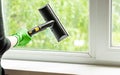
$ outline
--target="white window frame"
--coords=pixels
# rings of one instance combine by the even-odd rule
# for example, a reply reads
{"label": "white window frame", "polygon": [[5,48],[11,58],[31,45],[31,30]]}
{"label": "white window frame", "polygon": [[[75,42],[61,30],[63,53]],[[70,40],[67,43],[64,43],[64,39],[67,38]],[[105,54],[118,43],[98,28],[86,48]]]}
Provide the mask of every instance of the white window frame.
{"label": "white window frame", "polygon": [[100,64],[104,63],[108,64],[109,61],[110,65],[112,62],[120,62],[120,50],[116,48],[111,47],[110,43],[110,39],[111,35],[110,32],[111,22],[110,15],[111,10],[110,8],[111,4],[111,0],[89,0],[90,10],[89,8],[90,13],[90,17],[89,34],[89,47],[90,45],[89,52],[87,53],[82,53],[60,52],[41,51],[37,51],[21,50],[10,50],[6,52],[3,58],[8,59],[13,59],[30,60],[47,61],[61,62],[78,63]]}
{"label": "white window frame", "polygon": [[112,20],[111,20],[112,18],[111,13],[112,15],[111,11],[112,5],[112,0],[98,0],[98,4],[97,2],[98,8],[97,7],[98,14],[97,12],[98,19],[97,17],[98,21],[97,22],[96,33],[97,37],[96,35],[96,42],[97,40],[96,45],[96,49],[97,47],[96,52],[96,59],[100,60],[116,62],[120,62],[120,48],[118,47],[119,48],[115,47],[112,47],[111,43],[111,39],[112,35],[111,37],[112,29]]}

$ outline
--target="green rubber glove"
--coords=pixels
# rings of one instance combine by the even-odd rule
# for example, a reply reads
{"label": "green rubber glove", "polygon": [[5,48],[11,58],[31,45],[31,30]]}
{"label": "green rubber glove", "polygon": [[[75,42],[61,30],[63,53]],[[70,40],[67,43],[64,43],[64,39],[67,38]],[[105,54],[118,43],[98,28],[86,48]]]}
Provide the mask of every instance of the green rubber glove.
{"label": "green rubber glove", "polygon": [[32,38],[31,38],[27,32],[27,29],[23,29],[21,30],[15,34],[12,35],[16,37],[17,37],[18,40],[16,45],[14,46],[24,46],[29,43]]}

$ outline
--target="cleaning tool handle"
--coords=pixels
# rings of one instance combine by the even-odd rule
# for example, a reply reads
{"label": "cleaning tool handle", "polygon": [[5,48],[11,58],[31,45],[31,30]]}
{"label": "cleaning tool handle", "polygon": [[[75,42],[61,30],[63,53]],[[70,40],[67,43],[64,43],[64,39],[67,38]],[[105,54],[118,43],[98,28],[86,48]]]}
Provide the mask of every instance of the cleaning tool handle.
{"label": "cleaning tool handle", "polygon": [[28,34],[31,36],[39,32],[44,30],[49,27],[53,26],[54,22],[54,20],[50,20],[52,21],[49,21],[43,24],[37,26],[28,31]]}
{"label": "cleaning tool handle", "polygon": [[12,35],[15,36],[17,39],[17,44],[14,46],[24,46],[28,44],[32,39],[30,35],[29,37],[29,34],[26,32],[29,31],[25,28],[22,29],[16,33]]}

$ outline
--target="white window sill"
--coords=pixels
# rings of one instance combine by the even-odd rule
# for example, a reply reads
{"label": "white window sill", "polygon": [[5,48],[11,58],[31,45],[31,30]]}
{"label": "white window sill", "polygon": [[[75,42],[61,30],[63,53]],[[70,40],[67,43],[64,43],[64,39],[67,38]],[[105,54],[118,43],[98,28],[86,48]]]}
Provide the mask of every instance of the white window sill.
{"label": "white window sill", "polygon": [[5,69],[12,70],[19,70],[28,71],[37,72],[52,73],[68,74],[77,75],[120,75],[120,67],[106,66],[91,65],[81,64],[74,64],[62,63],[46,62],[29,61],[11,60],[2,60],[2,65]]}

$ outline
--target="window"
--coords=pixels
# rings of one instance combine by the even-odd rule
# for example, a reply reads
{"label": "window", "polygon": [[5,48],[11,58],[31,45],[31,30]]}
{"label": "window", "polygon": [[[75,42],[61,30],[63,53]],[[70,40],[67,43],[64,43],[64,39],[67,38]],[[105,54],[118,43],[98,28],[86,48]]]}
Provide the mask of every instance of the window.
{"label": "window", "polygon": [[30,29],[35,26],[36,26],[45,22],[41,15],[40,14],[38,10],[40,8],[44,6],[48,3],[50,4],[58,16],[65,27],[69,34],[69,36],[68,38],[64,40],[59,43],[56,40],[54,36],[49,29],[35,35],[30,43],[25,47],[23,48],[29,48],[29,50],[37,49],[38,50],[42,49],[43,50],[48,50],[52,51],[57,50],[57,51],[74,52],[87,51],[88,49],[88,33],[89,15],[89,0],[73,0],[75,1],[67,0],[59,0],[61,1],[55,0],[42,0],[44,1],[38,0],[29,0],[31,1],[25,0],[10,0],[12,1],[6,0],[6,4],[7,12],[6,11],[7,16],[6,16],[9,34],[12,34],[16,32],[22,28],[25,28]]}
{"label": "window", "polygon": [[[74,39],[72,43],[73,43],[72,47],[68,47],[68,49],[67,49],[64,47],[66,49],[60,49],[56,52],[54,52],[53,48],[46,48],[48,49],[52,49],[52,51],[44,51],[38,50],[40,51],[20,50],[12,50],[7,52],[4,58],[24,59],[29,60],[33,60],[52,61],[66,62],[83,63],[100,63],[104,61],[111,62],[120,62],[120,53],[118,37],[116,36],[119,36],[119,21],[118,23],[119,18],[118,13],[119,11],[117,7],[119,4],[116,5],[116,2],[117,4],[119,0],[78,0],[70,1],[72,0],[67,1],[68,5],[68,7],[66,3],[64,5],[64,1],[66,0],[59,0],[63,2],[60,2],[56,4],[62,6],[61,8],[62,8],[66,5],[68,9],[66,10],[72,12],[68,12],[72,15],[67,16],[70,18],[68,18],[60,15],[64,15],[68,14],[61,11],[63,10],[56,7],[58,6],[54,6],[54,2],[52,6],[55,10],[57,14],[58,15],[70,34],[71,34],[71,29],[77,33],[72,33],[73,35],[75,34],[76,36],[74,37],[79,39],[77,40],[75,39],[71,36],[59,44],[61,44],[60,46],[66,46],[64,43],[70,39]],[[38,14],[35,8],[34,12],[36,12],[34,15],[38,17],[36,21],[36,19],[37,18],[33,17],[35,22],[27,23],[34,26],[35,24],[44,23],[43,18],[39,19]],[[81,24],[80,29],[78,28],[80,27],[75,26],[76,28],[70,29],[69,28],[66,24],[68,23],[63,21],[66,20],[71,20],[74,22],[69,24],[72,26],[74,23],[78,23],[78,25]],[[41,35],[46,35],[50,34],[49,31],[50,30],[46,31],[36,35],[35,38],[37,38],[37,36],[40,36],[44,39]],[[75,46],[73,45],[80,46],[81,46],[81,43],[78,42],[82,42],[82,47],[75,48]],[[75,18],[79,15],[76,14],[83,15],[81,16],[75,20],[72,19]],[[47,37],[48,42],[50,42],[52,40]],[[85,9],[80,3],[82,2],[84,6],[85,4]],[[82,12],[84,11],[87,13],[81,14],[79,13]],[[30,15],[27,14],[23,16],[26,17]],[[72,10],[70,9],[78,11],[77,12],[77,13],[74,11],[70,11]],[[25,23],[27,22],[26,18],[24,18],[25,20],[24,24]],[[14,20],[15,24],[20,23],[15,21]],[[20,22],[21,25],[24,25],[22,21],[22,23]],[[16,15],[11,15],[14,17],[16,17]],[[24,19],[19,19],[16,21],[22,20]],[[20,0],[17,0],[18,4]],[[45,3],[47,3],[43,1],[43,5]],[[30,9],[28,12],[32,12]],[[80,52],[82,51],[88,51],[86,52]],[[86,8],[90,8],[88,9],[86,11]],[[35,4],[37,5],[38,4],[39,6],[39,3]],[[27,1],[28,0],[23,0],[26,1],[27,3]],[[85,32],[81,32],[81,30],[83,31]],[[30,43],[29,45],[26,47],[29,47]],[[29,4],[30,3],[32,2],[28,2]],[[74,6],[76,6],[76,7],[75,9]],[[16,12],[20,12],[20,9],[19,11]],[[51,2],[50,2],[51,4],[53,3]],[[81,27],[84,26],[84,28]],[[77,31],[76,29],[77,29],[79,30]],[[77,5],[79,6],[78,8]],[[12,8],[15,9],[17,8]],[[82,23],[83,20],[83,25]],[[86,33],[84,34],[81,33]],[[56,47],[59,45],[55,46]],[[102,61],[100,62],[97,61]],[[70,4],[70,8],[69,6]],[[59,12],[60,10],[60,14]],[[42,23],[41,21],[42,19]]]}

